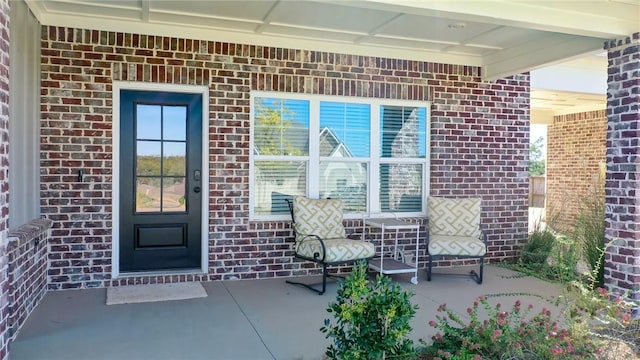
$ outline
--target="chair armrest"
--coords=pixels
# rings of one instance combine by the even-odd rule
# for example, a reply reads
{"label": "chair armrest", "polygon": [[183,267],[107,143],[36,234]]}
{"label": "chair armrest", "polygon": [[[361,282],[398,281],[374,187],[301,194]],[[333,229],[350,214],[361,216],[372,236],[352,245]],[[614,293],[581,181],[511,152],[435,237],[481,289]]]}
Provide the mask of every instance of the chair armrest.
{"label": "chair armrest", "polygon": [[481,225],[479,226],[480,234],[480,240],[482,240],[485,245],[485,248],[487,245],[487,236],[485,231],[483,230]]}
{"label": "chair armrest", "polygon": [[324,262],[326,257],[326,247],[325,243],[322,238],[316,235],[310,234],[312,235],[307,235],[303,236],[301,240],[297,241],[296,239],[296,245],[295,243],[296,248],[295,250],[297,253],[297,247],[302,243],[310,239],[319,241],[320,244],[322,249],[322,256],[320,259],[320,254],[316,253],[314,253],[314,258],[320,261]]}

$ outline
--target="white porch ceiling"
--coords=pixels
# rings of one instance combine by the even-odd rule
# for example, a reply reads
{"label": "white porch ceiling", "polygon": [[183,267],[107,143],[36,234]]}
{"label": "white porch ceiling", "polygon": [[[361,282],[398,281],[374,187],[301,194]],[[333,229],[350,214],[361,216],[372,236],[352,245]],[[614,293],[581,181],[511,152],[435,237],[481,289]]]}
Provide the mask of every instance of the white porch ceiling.
{"label": "white porch ceiling", "polygon": [[640,0],[545,1],[537,0],[303,0],[239,0],[232,1],[205,0],[25,0],[42,25],[67,26],[101,30],[120,31],[242,43],[448,63],[482,66],[485,80],[536,69],[571,59],[601,52],[606,40],[626,37],[640,30]]}

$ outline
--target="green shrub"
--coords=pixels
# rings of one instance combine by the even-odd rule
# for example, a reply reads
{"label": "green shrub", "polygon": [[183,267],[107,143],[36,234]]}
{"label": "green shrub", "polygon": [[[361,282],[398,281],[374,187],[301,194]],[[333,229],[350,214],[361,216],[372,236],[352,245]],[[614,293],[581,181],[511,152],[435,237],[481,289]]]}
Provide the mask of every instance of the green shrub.
{"label": "green shrub", "polygon": [[576,269],[580,254],[579,243],[572,238],[562,235],[558,235],[550,230],[536,230],[531,234],[528,242],[523,249],[519,261],[515,264],[508,267],[517,271],[546,280],[562,282],[568,282],[577,278]]}
{"label": "green shrub", "polygon": [[577,271],[576,273],[577,264],[580,258],[580,244],[573,238],[561,235],[555,237],[555,243],[547,261],[548,265],[548,272],[554,280],[564,283],[567,283],[576,279],[577,279]]}
{"label": "green shrub", "polygon": [[333,339],[333,344],[326,350],[326,356],[330,359],[350,360],[355,359],[410,359],[414,357],[416,351],[412,340],[407,338],[411,330],[410,322],[415,314],[417,306],[412,305],[410,299],[413,294],[402,290],[398,284],[391,284],[390,277],[378,276],[375,282],[370,283],[367,278],[367,266],[365,262],[360,262],[354,266],[353,272],[340,283],[336,302],[331,302],[326,310],[334,316],[334,321],[325,318],[325,323],[321,330],[328,338]]}
{"label": "green shrub", "polygon": [[542,266],[546,264],[549,255],[553,247],[555,240],[555,234],[550,230],[546,228],[544,229],[538,224],[534,230],[529,236],[527,243],[523,247],[521,255],[521,261],[528,264]]}
{"label": "green shrub", "polygon": [[633,319],[633,308],[638,305],[631,300],[627,300],[624,296],[613,294],[603,287],[595,287],[593,282],[586,284],[582,281],[572,281],[566,288],[564,297],[566,302],[565,309],[565,317],[567,325],[571,327],[576,334],[581,333],[585,336],[591,338],[604,349],[603,354],[605,359],[618,359],[623,358],[625,354],[620,354],[617,346],[611,346],[611,344],[625,344],[629,350],[640,354],[640,319]]}
{"label": "green shrub", "polygon": [[[432,339],[432,343],[424,348],[424,354],[434,359],[511,359],[566,359],[571,358],[596,359],[597,349],[589,337],[574,336],[571,328],[562,329],[552,318],[550,310],[545,309],[531,317],[532,305],[523,309],[520,300],[516,301],[511,311],[502,311],[500,304],[491,307],[486,297],[479,297],[467,311],[469,322],[465,321],[456,313],[445,305],[441,305],[438,309],[437,321],[431,321],[429,324],[439,330]],[[486,320],[480,320],[480,309],[484,309]]]}
{"label": "green shrub", "polygon": [[595,285],[600,288],[604,283],[604,263],[602,260],[604,252],[605,242],[605,200],[604,195],[595,190],[592,195],[584,198],[580,203],[580,212],[575,227],[575,237],[580,241],[582,253],[595,277]]}

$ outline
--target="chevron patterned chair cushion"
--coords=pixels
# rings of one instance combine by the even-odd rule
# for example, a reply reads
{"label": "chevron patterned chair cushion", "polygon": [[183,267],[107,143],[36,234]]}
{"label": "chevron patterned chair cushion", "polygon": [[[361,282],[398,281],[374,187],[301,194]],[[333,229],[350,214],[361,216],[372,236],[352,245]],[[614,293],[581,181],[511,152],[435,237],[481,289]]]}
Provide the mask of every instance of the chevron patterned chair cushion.
{"label": "chevron patterned chair cushion", "polygon": [[[325,242],[326,253],[324,261],[328,263],[346,261],[357,259],[363,259],[373,257],[375,253],[373,244],[364,241],[348,239],[328,239],[323,241]],[[322,248],[319,241],[309,238],[298,245],[297,253],[313,259],[315,254],[322,255]]]}
{"label": "chevron patterned chair cushion", "polygon": [[427,268],[427,281],[431,280],[434,257],[439,256],[449,256],[473,258],[478,258],[480,265],[479,272],[473,270],[469,273],[478,284],[483,284],[483,269],[484,257],[487,251],[486,244],[486,236],[480,228],[481,198],[464,198],[456,199],[436,197],[429,197],[428,203],[429,215],[429,235],[427,251],[429,256],[429,260]]}
{"label": "chevron patterned chair cushion", "polygon": [[430,255],[448,255],[473,256],[484,256],[486,253],[486,248],[485,243],[476,238],[459,236],[437,235],[430,235],[429,242],[428,251]]}
{"label": "chevron patterned chair cushion", "polygon": [[317,236],[325,242],[326,253],[324,259],[327,263],[358,259],[369,258],[376,254],[373,244],[363,241],[347,239],[343,221],[342,204],[340,199],[310,199],[303,197],[294,197],[293,202],[293,210],[296,238],[296,252],[300,255],[312,258],[322,258],[322,248],[320,243],[313,235]]}
{"label": "chevron patterned chair cushion", "polygon": [[429,231],[431,235],[459,236],[480,239],[480,221],[481,199],[477,198],[454,199],[435,197],[430,197],[428,202],[429,214]]}
{"label": "chevron patterned chair cushion", "polygon": [[454,199],[435,197],[429,197],[429,230],[430,234],[428,250],[430,255],[450,255],[473,256],[484,256],[486,253],[486,247],[484,243],[480,238],[480,220],[481,198],[474,198]]}

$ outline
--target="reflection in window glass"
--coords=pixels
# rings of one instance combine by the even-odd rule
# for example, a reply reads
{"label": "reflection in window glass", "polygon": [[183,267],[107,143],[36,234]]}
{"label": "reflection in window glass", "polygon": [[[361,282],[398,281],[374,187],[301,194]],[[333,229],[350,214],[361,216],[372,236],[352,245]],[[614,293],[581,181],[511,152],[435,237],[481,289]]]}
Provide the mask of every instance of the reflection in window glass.
{"label": "reflection in window glass", "polygon": [[298,195],[305,195],[307,187],[306,180],[306,162],[302,161],[255,161],[255,179],[253,197],[255,213],[259,215],[272,214],[289,214],[289,210],[285,199],[289,199],[293,196]]}
{"label": "reflection in window glass", "polygon": [[308,155],[309,135],[309,102],[305,100],[290,100],[266,98],[256,98],[254,110],[254,150],[257,155],[279,155],[302,156]]}
{"label": "reflection in window glass", "polygon": [[179,140],[186,141],[186,128],[187,110],[186,106],[162,106],[163,115],[163,126],[162,131],[164,140]]}
{"label": "reflection in window glass", "polygon": [[268,219],[271,214],[289,215],[286,203],[281,199],[297,195],[325,198],[329,197],[343,200],[344,211],[352,217],[363,213],[370,214],[404,212],[411,216],[426,214],[424,199],[429,189],[429,157],[427,153],[428,129],[428,102],[357,98],[334,96],[276,94],[264,92],[252,92],[251,131],[252,135],[251,164],[251,215]]}
{"label": "reflection in window glass", "polygon": [[324,161],[320,163],[320,198],[336,198],[342,200],[344,213],[353,212],[366,212],[367,178],[367,165],[363,163]]}
{"label": "reflection in window glass", "polygon": [[386,106],[381,106],[381,114],[380,155],[384,158],[422,158],[426,157],[426,109],[422,107]]}
{"label": "reflection in window glass", "polygon": [[136,212],[161,212],[161,194],[160,190],[161,186],[161,177],[138,177],[136,184]]}
{"label": "reflection in window glass", "polygon": [[184,177],[178,177],[174,178],[168,177],[164,177],[162,187],[162,212],[182,212],[186,211],[186,206],[185,187],[186,181]]}
{"label": "reflection in window glass", "polygon": [[186,212],[186,207],[185,187],[186,183],[186,134],[187,110],[185,106],[141,105],[143,104],[136,104],[136,132],[137,136],[136,147],[136,212]]}
{"label": "reflection in window glass", "polygon": [[163,161],[162,166],[163,175],[174,176],[184,176],[186,173],[186,143],[182,142],[163,142]]}
{"label": "reflection in window glass", "polygon": [[422,164],[380,164],[380,195],[381,210],[384,212],[418,212],[422,211],[422,200],[423,196],[422,191],[423,187],[422,170]]}
{"label": "reflection in window glass", "polygon": [[136,141],[136,174],[141,176],[156,175],[161,175],[161,142],[157,141]]}
{"label": "reflection in window glass", "polygon": [[161,112],[162,106],[158,105],[152,105],[136,104],[136,135],[137,139],[158,140],[161,138]]}
{"label": "reflection in window glass", "polygon": [[320,156],[349,157],[368,157],[370,149],[370,104],[330,102],[320,102]]}

